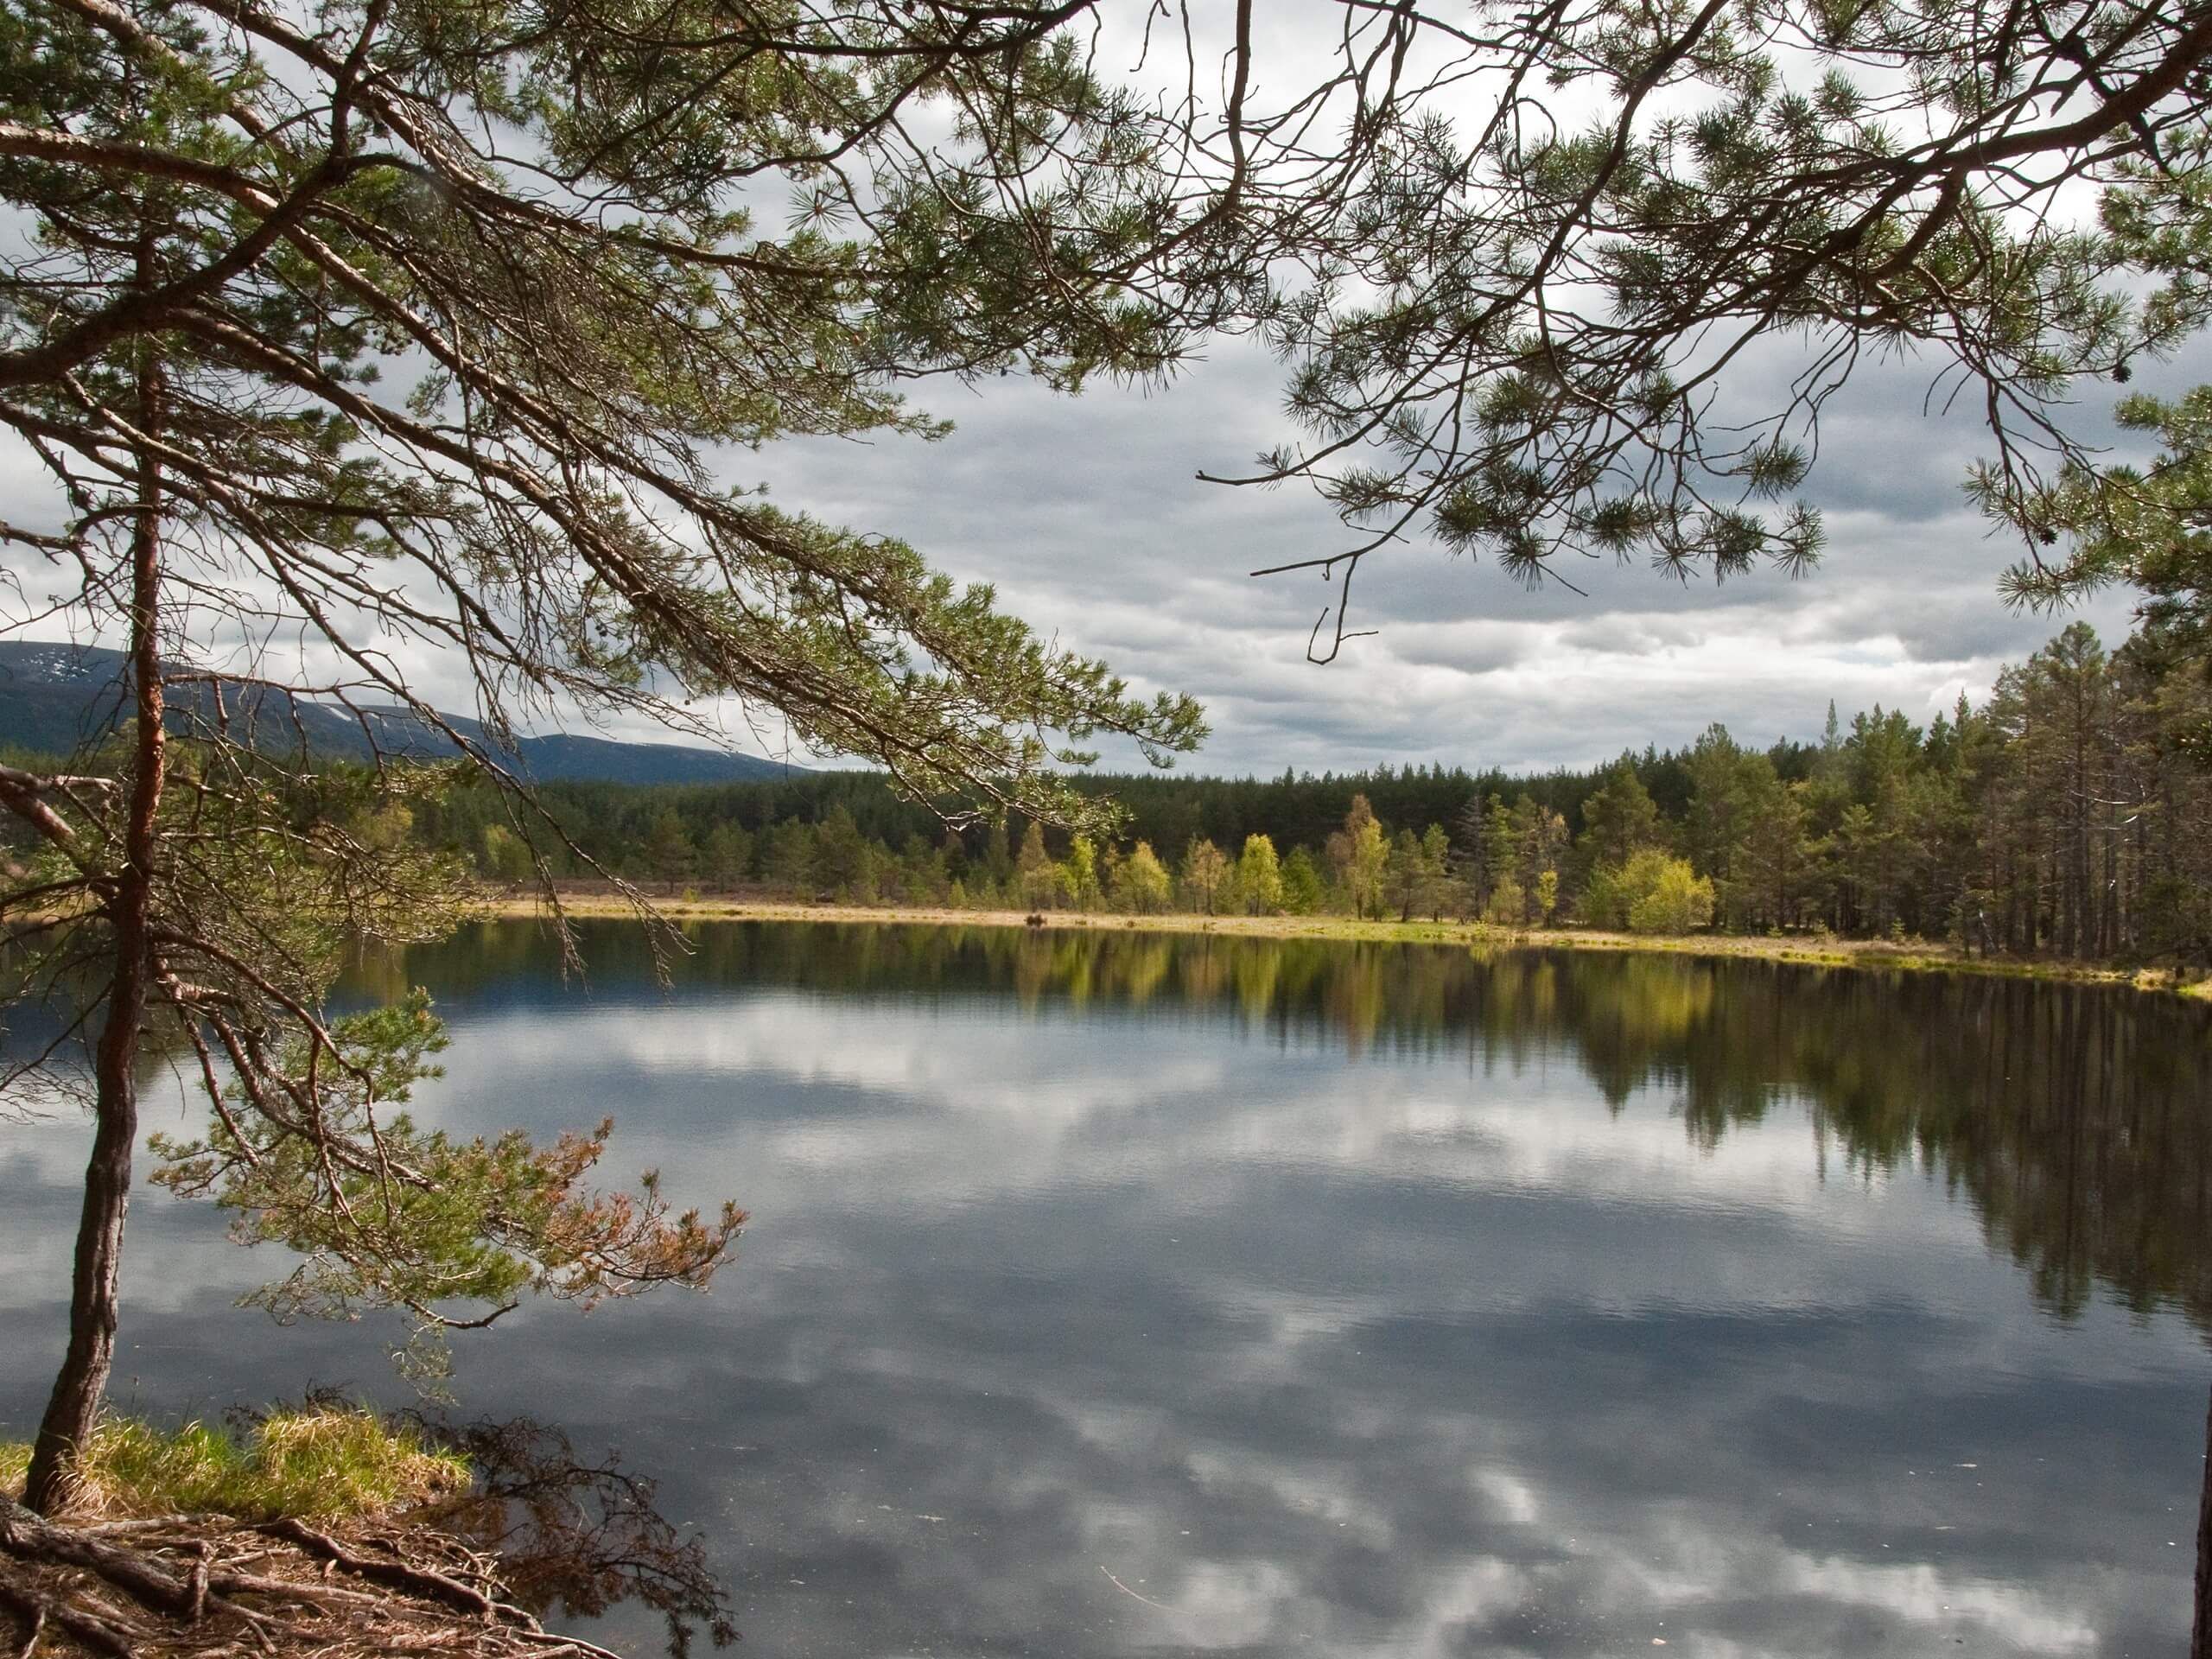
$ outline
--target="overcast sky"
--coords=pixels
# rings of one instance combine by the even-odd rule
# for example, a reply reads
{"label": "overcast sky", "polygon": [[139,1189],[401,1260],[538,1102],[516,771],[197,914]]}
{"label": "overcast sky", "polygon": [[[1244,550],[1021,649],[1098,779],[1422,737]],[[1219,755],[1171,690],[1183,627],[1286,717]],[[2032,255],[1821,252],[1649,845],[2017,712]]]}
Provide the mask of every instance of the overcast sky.
{"label": "overcast sky", "polygon": [[[1007,606],[1065,644],[1105,657],[1139,689],[1185,690],[1205,703],[1214,736],[1187,767],[1234,774],[1433,761],[1512,769],[1586,764],[1646,743],[1683,744],[1716,719],[1747,741],[1817,736],[1831,697],[1845,714],[1880,702],[1923,721],[1964,691],[1979,700],[2004,662],[2024,657],[2063,622],[2006,610],[1994,580],[2018,551],[1969,510],[1961,486],[1969,462],[1986,448],[1973,422],[1923,416],[1928,365],[1895,365],[1868,372],[1831,411],[1807,495],[1826,511],[1831,544],[1821,569],[1803,581],[1772,575],[1686,587],[1608,560],[1567,571],[1589,594],[1525,591],[1495,568],[1418,545],[1371,558],[1356,588],[1355,623],[1380,630],[1325,669],[1305,662],[1307,632],[1332,591],[1313,575],[1250,579],[1251,568],[1340,550],[1350,542],[1329,508],[1307,491],[1237,489],[1197,481],[1197,470],[1234,471],[1290,432],[1280,412],[1281,369],[1233,342],[1163,393],[1102,390],[1065,399],[1020,379],[931,387],[920,402],[958,424],[940,443],[809,442],[747,458],[781,503],[863,529],[903,535],[955,575],[993,582]],[[2125,636],[2131,601],[2117,594],[2084,613],[2111,639]]]}
{"label": "overcast sky", "polygon": [[[1315,574],[1252,580],[1251,569],[1343,550],[1355,540],[1310,491],[1235,489],[1197,481],[1196,473],[1235,474],[1296,434],[1282,412],[1283,368],[1250,345],[1228,341],[1162,393],[1100,389],[1070,400],[1017,377],[969,388],[925,384],[916,402],[957,425],[942,443],[809,442],[747,458],[782,505],[911,541],[943,569],[996,584],[1003,601],[1047,636],[1107,659],[1139,690],[1189,692],[1205,704],[1213,736],[1186,768],[1234,774],[1432,762],[1516,770],[1592,764],[1630,747],[1683,745],[1716,720],[1751,743],[1818,735],[1831,698],[1845,715],[1878,702],[1923,722],[1964,692],[1979,701],[2004,663],[2024,658],[2068,620],[2009,612],[1995,582],[2020,552],[1970,509],[1962,487],[1970,463],[1993,448],[1972,405],[1951,419],[1924,412],[1937,361],[1867,360],[1828,410],[1805,496],[1825,512],[1829,549],[1821,569],[1803,581],[1773,574],[1688,587],[1607,561],[1564,571],[1588,596],[1554,585],[1532,594],[1497,569],[1418,544],[1370,559],[1358,576],[1353,625],[1378,629],[1325,669],[1306,662],[1307,634],[1332,592]],[[1767,415],[1806,359],[1796,346],[1769,341],[1731,366],[1719,414]],[[1267,49],[1287,63],[1333,47],[1336,17],[1292,11],[1268,17]],[[2195,349],[2178,364],[2145,369],[2129,390],[2171,391],[2212,376],[2212,353]],[[2072,427],[2105,432],[2118,388],[2086,385]],[[2114,643],[2128,631],[2132,600],[2122,593],[2082,613]]]}
{"label": "overcast sky", "polygon": [[[1334,591],[1313,574],[1252,580],[1252,568],[1342,551],[1353,542],[1324,502],[1298,488],[1266,492],[1200,483],[1195,474],[1242,472],[1257,452],[1296,435],[1281,410],[1283,368],[1249,345],[1228,340],[1164,391],[1096,390],[1068,399],[1023,378],[921,384],[916,404],[957,423],[947,440],[808,441],[730,458],[731,480],[767,485],[777,505],[859,531],[901,537],[954,576],[995,583],[1004,605],[1066,645],[1105,658],[1141,692],[1185,691],[1205,703],[1213,736],[1186,769],[1236,774],[1432,762],[1516,770],[1592,764],[1630,747],[1683,745],[1714,720],[1749,743],[1817,735],[1831,698],[1846,715],[1878,702],[1923,721],[1964,692],[1979,700],[2003,663],[2028,654],[2064,620],[2010,612],[1996,596],[1996,575],[2018,552],[1969,510],[1961,486],[1971,461],[1991,447],[1975,420],[1924,414],[1933,362],[1867,365],[1828,411],[1806,496],[1826,512],[1829,551],[1815,575],[1677,585],[1638,567],[1563,560],[1586,597],[1557,586],[1529,594],[1497,570],[1418,543],[1371,558],[1359,575],[1354,624],[1376,630],[1325,669],[1306,662],[1307,633]],[[27,453],[0,445],[1,517],[35,523],[56,512]],[[1778,344],[1736,362],[1722,391],[1747,414],[1773,408],[1760,394],[1803,365]],[[433,703],[469,713],[474,702],[457,669],[394,645],[419,691]],[[772,721],[721,711],[734,747],[807,761]],[[2161,391],[2212,377],[2212,352],[2198,350],[2130,388]],[[2130,598],[2113,594],[2084,613],[2111,641],[2127,632]],[[2088,386],[2077,429],[2101,425],[2118,388]],[[54,581],[17,550],[3,556],[35,597]],[[637,740],[658,734],[633,724],[608,734]],[[1301,37],[1270,23],[1293,57]]]}
{"label": "overcast sky", "polygon": [[[1067,646],[1104,658],[1140,691],[1185,691],[1205,703],[1213,735],[1185,769],[1234,775],[1428,762],[1516,770],[1591,765],[1630,747],[1683,745],[1714,720],[1749,743],[1817,736],[1831,697],[1845,715],[1881,702],[1923,722],[1964,691],[1979,701],[2004,662],[2022,659],[2063,623],[2004,607],[1994,580],[2017,550],[1968,509],[1961,482],[1986,442],[1975,422],[1923,414],[1929,365],[1902,363],[1866,371],[1823,422],[1819,460],[1804,493],[1826,512],[1830,548],[1815,574],[1679,585],[1637,566],[1567,561],[1586,597],[1556,586],[1529,593],[1497,569],[1420,543],[1371,557],[1356,588],[1356,626],[1376,629],[1325,668],[1306,662],[1307,633],[1334,590],[1313,575],[1251,579],[1252,568],[1342,550],[1351,540],[1327,505],[1305,489],[1251,490],[1198,482],[1198,470],[1233,474],[1293,433],[1281,411],[1281,367],[1249,346],[1230,341],[1163,391],[1102,387],[1067,398],[1024,378],[924,384],[917,404],[957,423],[947,439],[804,440],[730,458],[730,480],[768,485],[778,505],[864,531],[903,537],[955,577],[994,582],[1004,605]],[[406,651],[416,686],[434,703],[467,713],[473,702],[456,669]],[[734,747],[784,753],[780,728],[728,708],[721,716]],[[2135,389],[2172,390],[2212,372],[2202,351],[2139,380]],[[2115,593],[2083,613],[2111,641],[2127,632],[2131,597]],[[15,497],[38,489],[28,455],[0,460]],[[1783,359],[1745,368],[1735,391],[1749,404]],[[608,730],[632,740],[664,735],[641,723]],[[2077,413],[2093,427],[2106,412],[2093,401]],[[1104,763],[1138,765],[1127,749]]]}

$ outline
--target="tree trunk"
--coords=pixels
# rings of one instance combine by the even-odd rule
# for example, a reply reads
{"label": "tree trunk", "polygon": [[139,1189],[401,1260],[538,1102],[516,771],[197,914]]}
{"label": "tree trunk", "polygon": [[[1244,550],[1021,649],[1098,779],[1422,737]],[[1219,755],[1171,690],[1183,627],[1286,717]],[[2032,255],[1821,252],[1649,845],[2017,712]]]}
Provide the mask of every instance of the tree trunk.
{"label": "tree trunk", "polygon": [[2212,1659],[2212,1409],[2208,1409],[2206,1457],[2200,1505],[2190,1659]]}
{"label": "tree trunk", "polygon": [[[39,1429],[26,1481],[24,1503],[41,1514],[51,1514],[68,1499],[78,1452],[95,1425],[111,1369],[118,1321],[118,1275],[137,1128],[136,1073],[153,963],[149,932],[156,823],[163,780],[165,709],[159,650],[162,486],[158,467],[149,453],[140,453],[138,499],[132,538],[131,651],[137,729],[125,837],[126,861],[106,906],[114,954],[105,1015],[95,1055],[95,1130],[73,1261],[68,1343]],[[149,366],[141,374],[141,421],[151,430],[158,402],[158,371]]]}

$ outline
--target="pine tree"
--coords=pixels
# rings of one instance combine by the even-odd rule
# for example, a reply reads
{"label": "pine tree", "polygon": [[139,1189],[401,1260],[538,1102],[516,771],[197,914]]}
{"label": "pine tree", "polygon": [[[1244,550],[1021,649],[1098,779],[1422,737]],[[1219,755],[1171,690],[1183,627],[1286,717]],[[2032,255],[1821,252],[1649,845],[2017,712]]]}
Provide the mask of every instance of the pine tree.
{"label": "pine tree", "polygon": [[709,831],[702,848],[701,873],[707,884],[719,891],[729,891],[745,881],[750,873],[753,848],[751,839],[742,826],[730,819],[718,820]]}
{"label": "pine tree", "polygon": [[1310,915],[1320,910],[1325,899],[1325,890],[1321,873],[1309,849],[1303,846],[1295,847],[1282,865],[1282,906],[1292,915]]}
{"label": "pine tree", "polygon": [[1586,869],[1601,866],[1621,867],[1635,851],[1663,844],[1664,836],[1657,807],[1630,762],[1624,757],[1611,770],[1602,788],[1585,799],[1582,810],[1583,830],[1577,846]]}
{"label": "pine tree", "polygon": [[645,863],[652,878],[673,891],[692,875],[698,853],[681,817],[671,809],[664,809],[654,818],[644,851]]}

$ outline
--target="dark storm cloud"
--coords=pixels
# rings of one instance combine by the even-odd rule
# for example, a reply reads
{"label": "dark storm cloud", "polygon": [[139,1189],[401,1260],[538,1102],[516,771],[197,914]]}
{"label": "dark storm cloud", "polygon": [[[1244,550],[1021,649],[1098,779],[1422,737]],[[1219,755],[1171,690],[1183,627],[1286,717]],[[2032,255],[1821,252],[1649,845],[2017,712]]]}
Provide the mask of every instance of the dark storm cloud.
{"label": "dark storm cloud", "polygon": [[[1994,582],[2019,552],[1972,512],[1961,486],[1969,464],[1991,448],[1971,410],[1929,410],[1929,364],[1873,363],[1828,407],[1807,494],[1827,514],[1830,544],[1822,567],[1803,582],[1764,571],[1724,583],[1669,581],[1640,566],[1562,557],[1560,569],[1583,593],[1554,583],[1529,593],[1494,567],[1419,543],[1375,555],[1357,577],[1352,623],[1376,630],[1324,669],[1304,660],[1307,639],[1335,590],[1310,572],[1254,580],[1250,569],[1343,551],[1352,539],[1310,490],[1235,488],[1198,481],[1199,470],[1233,475],[1293,433],[1281,411],[1281,366],[1232,341],[1164,391],[1103,387],[1069,399],[1020,378],[922,385],[916,404],[957,423],[946,440],[804,441],[723,458],[723,477],[769,486],[779,505],[868,532],[900,536],[957,577],[993,582],[1007,607],[1065,645],[1106,658],[1141,691],[1185,690],[1206,703],[1215,735],[1186,768],[1235,773],[1433,760],[1516,768],[1592,763],[1630,746],[1682,744],[1714,720],[1754,741],[1816,734],[1831,699],[1847,713],[1879,702],[1923,721],[2034,649],[2063,620],[2005,610]],[[1732,365],[1715,419],[1745,417],[1770,406],[1796,365],[1787,343],[1764,346]],[[470,712],[474,699],[450,660],[385,640],[433,702]],[[789,737],[772,714],[727,706],[715,712],[731,742],[753,752],[782,753]],[[2128,628],[2126,597],[2108,594],[2083,613],[2110,639]],[[2202,351],[2183,364],[2152,367],[2138,385],[2170,391],[2202,374]],[[2103,388],[2087,386],[2072,419],[2093,435],[2110,433]],[[19,455],[0,455],[0,481],[29,482]],[[1133,750],[1106,746],[1105,765],[1137,765]],[[16,560],[35,594],[51,577]],[[657,732],[632,721],[613,734],[646,739]]]}
{"label": "dark storm cloud", "polygon": [[[1280,366],[1233,346],[1164,392],[1102,391],[1065,401],[1026,382],[996,381],[923,398],[960,426],[943,444],[791,445],[758,458],[782,500],[858,526],[898,531],[957,575],[994,582],[1010,607],[1068,645],[1105,656],[1143,689],[1186,690],[1206,702],[1216,734],[1196,768],[1233,772],[1432,760],[1512,766],[1590,762],[1643,742],[1682,743],[1715,719],[1755,741],[1816,734],[1831,698],[1847,712],[1879,702],[1923,721],[1964,690],[1980,697],[2001,663],[2033,651],[2059,623],[2004,608],[1994,582],[2018,552],[1970,510],[1961,486],[1986,438],[1967,414],[1927,410],[1930,367],[1913,361],[1873,365],[1828,408],[1808,495],[1827,515],[1831,544],[1822,568],[1802,582],[1765,572],[1725,583],[1670,582],[1637,566],[1564,559],[1561,570],[1586,592],[1522,589],[1494,568],[1420,544],[1376,556],[1357,579],[1354,624],[1380,630],[1325,669],[1304,662],[1306,638],[1333,592],[1311,574],[1251,580],[1249,569],[1342,550],[1347,534],[1309,491],[1234,489],[1197,482],[1196,471],[1232,472],[1290,433],[1279,410]],[[1788,377],[1788,351],[1775,346],[1733,370],[1728,410],[1753,410]],[[2113,639],[2127,628],[2126,600],[2111,596],[2085,613]]]}

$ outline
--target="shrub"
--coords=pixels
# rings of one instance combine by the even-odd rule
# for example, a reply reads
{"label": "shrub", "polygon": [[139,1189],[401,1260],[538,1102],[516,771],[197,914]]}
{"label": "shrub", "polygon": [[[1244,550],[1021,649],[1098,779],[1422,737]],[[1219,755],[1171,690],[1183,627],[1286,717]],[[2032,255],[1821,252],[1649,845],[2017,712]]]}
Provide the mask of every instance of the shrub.
{"label": "shrub", "polygon": [[1522,885],[1516,880],[1506,878],[1499,882],[1492,892],[1485,912],[1485,919],[1496,925],[1516,927],[1525,925],[1525,894]]}
{"label": "shrub", "polygon": [[1599,866],[1586,883],[1582,903],[1585,918],[1598,925],[1627,929],[1641,935],[1681,934],[1710,924],[1715,911],[1715,892],[1710,878],[1697,876],[1688,861],[1648,848],[1636,853],[1619,866]]}

